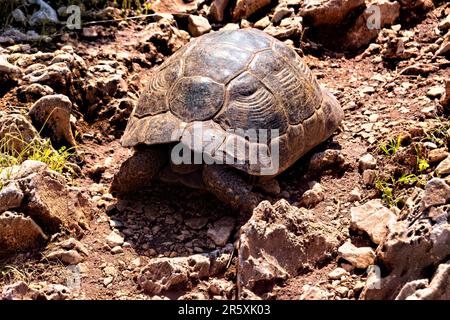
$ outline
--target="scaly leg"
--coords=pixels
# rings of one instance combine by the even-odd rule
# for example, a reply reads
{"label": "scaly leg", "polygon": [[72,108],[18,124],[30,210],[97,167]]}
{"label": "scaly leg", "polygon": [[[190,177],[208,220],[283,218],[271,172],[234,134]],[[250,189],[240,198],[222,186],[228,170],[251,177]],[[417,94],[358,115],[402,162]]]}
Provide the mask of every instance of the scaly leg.
{"label": "scaly leg", "polygon": [[165,148],[157,147],[146,147],[144,148],[136,149],[135,154],[123,163],[119,171],[115,176],[111,186],[110,191],[113,194],[125,194],[138,191],[150,185],[151,181],[157,176],[161,169],[168,161],[168,155]]}
{"label": "scaly leg", "polygon": [[252,186],[243,179],[239,174],[228,167],[217,165],[205,165],[203,171],[203,178],[206,189],[222,201],[232,206],[233,208],[243,210],[245,213],[252,212],[262,199],[260,195],[252,191]]}

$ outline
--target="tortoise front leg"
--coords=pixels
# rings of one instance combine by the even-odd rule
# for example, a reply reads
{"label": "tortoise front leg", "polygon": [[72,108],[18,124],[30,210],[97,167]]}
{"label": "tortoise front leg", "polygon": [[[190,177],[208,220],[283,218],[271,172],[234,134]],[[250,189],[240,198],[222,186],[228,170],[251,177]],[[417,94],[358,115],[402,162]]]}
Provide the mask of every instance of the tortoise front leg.
{"label": "tortoise front leg", "polygon": [[252,191],[252,186],[243,179],[243,177],[229,167],[217,165],[205,165],[203,171],[203,179],[206,189],[210,192],[214,194],[217,198],[235,208],[244,211],[245,213],[252,212],[253,210],[262,200],[260,195]]}
{"label": "tortoise front leg", "polygon": [[168,161],[168,155],[166,149],[159,147],[146,147],[142,148],[136,149],[134,155],[125,161],[122,165],[119,171],[114,178],[110,190],[111,194],[126,194],[138,191],[150,185],[151,181],[155,179],[161,170],[161,169]]}

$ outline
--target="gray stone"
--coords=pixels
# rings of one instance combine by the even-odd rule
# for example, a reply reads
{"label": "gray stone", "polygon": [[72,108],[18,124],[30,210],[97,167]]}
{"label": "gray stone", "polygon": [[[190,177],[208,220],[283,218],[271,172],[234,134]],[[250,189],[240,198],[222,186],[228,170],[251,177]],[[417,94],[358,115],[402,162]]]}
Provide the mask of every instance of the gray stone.
{"label": "gray stone", "polygon": [[380,199],[374,199],[361,206],[351,208],[351,228],[367,233],[374,243],[379,244],[387,234],[392,225],[396,222],[397,217],[394,213],[383,205]]}
{"label": "gray stone", "polygon": [[449,156],[446,158],[441,162],[439,164],[436,168],[436,170],[435,170],[438,175],[446,175],[450,174],[450,156]]}
{"label": "gray stone", "polygon": [[[416,192],[407,200],[402,212],[401,219],[391,227],[391,231],[376,250],[378,270],[388,267],[389,273],[380,280],[376,268],[369,273],[366,286],[361,294],[361,299],[394,299],[405,285],[411,281],[420,280],[436,266],[440,264],[446,264],[450,255],[450,230],[448,204],[444,205],[423,209],[421,195],[426,192]],[[438,292],[446,292],[439,289]],[[440,284],[436,287],[442,288]],[[424,295],[429,295],[425,291]]]}
{"label": "gray stone", "polygon": [[24,195],[20,187],[16,182],[12,181],[5,186],[0,190],[0,214],[7,210],[12,209],[18,208],[21,206]]}
{"label": "gray stone", "polygon": [[425,209],[434,206],[445,204],[450,200],[450,186],[442,179],[436,178],[432,178],[426,185],[422,200],[422,208]]}
{"label": "gray stone", "polygon": [[227,242],[231,234],[234,229],[236,222],[234,218],[230,217],[224,217],[217,221],[209,228],[207,232],[207,236],[218,246],[224,246]]}
{"label": "gray stone", "polygon": [[348,200],[350,202],[360,201],[362,199],[362,195],[360,191],[356,188],[352,190],[349,195]]}
{"label": "gray stone", "polygon": [[207,257],[200,255],[195,255],[188,257],[166,258],[158,258],[153,260],[146,266],[142,269],[138,277],[137,281],[140,287],[148,294],[153,295],[157,295],[175,287],[179,289],[187,289],[193,280],[205,279],[209,277],[210,261]]}
{"label": "gray stone", "polygon": [[59,94],[55,95],[50,95],[40,98],[32,107],[29,112],[29,114],[35,125],[40,130],[44,128],[51,130],[52,141],[58,145],[69,144],[71,147],[76,145],[75,139],[72,133],[70,119],[72,104],[69,98],[64,95]]}
{"label": "gray stone", "polygon": [[428,283],[428,279],[417,280],[407,283],[402,289],[396,299],[397,300],[447,300],[447,302],[450,298],[450,264],[440,264],[432,278],[430,283]]}
{"label": "gray stone", "polygon": [[30,218],[26,217],[22,214],[6,211],[0,215],[0,255],[4,254],[15,253],[18,251],[24,251],[40,247],[47,239],[47,237],[39,226]]}
{"label": "gray stone", "polygon": [[59,249],[57,250],[52,252],[45,256],[48,260],[59,261],[65,264],[66,265],[76,265],[84,261],[84,259],[82,255],[75,250],[69,250]]}
{"label": "gray stone", "polygon": [[197,37],[202,35],[211,31],[211,25],[210,25],[208,20],[202,16],[190,15],[188,20],[188,27],[189,31],[192,36]]}
{"label": "gray stone", "polygon": [[354,246],[351,242],[345,242],[338,250],[340,256],[351,264],[356,268],[361,269],[365,269],[369,266],[374,264],[375,258],[375,253],[372,248],[368,247],[358,247]]}
{"label": "gray stone", "polygon": [[[269,288],[271,283],[282,281],[297,275],[298,270],[306,266],[312,267],[330,254],[338,247],[337,232],[333,227],[318,220],[316,216],[306,209],[301,209],[291,206],[286,200],[281,200],[272,205],[267,201],[262,201],[253,212],[251,219],[242,227],[238,251],[238,287],[241,297],[246,292],[251,292],[260,286]],[[257,294],[264,294],[264,291]]]}
{"label": "gray stone", "polygon": [[29,20],[29,24],[32,26],[42,25],[50,23],[54,23],[55,24],[59,22],[57,13],[52,7],[42,0],[29,0],[29,2],[33,3],[40,6],[39,10],[33,13]]}
{"label": "gray stone", "polygon": [[328,278],[331,280],[340,280],[343,276],[347,276],[350,274],[344,269],[339,267],[333,270],[328,274]]}
{"label": "gray stone", "polygon": [[307,207],[312,207],[323,201],[325,196],[323,187],[317,182],[314,181],[309,183],[309,185],[311,189],[306,191],[302,196],[301,201],[301,203]]}
{"label": "gray stone", "polygon": [[377,162],[375,158],[370,154],[366,154],[360,158],[359,161],[359,166],[360,170],[364,171],[368,169],[375,169],[377,165]]}
{"label": "gray stone", "polygon": [[117,246],[121,246],[124,242],[124,237],[115,231],[113,231],[106,237],[106,241],[108,245],[112,248]]}

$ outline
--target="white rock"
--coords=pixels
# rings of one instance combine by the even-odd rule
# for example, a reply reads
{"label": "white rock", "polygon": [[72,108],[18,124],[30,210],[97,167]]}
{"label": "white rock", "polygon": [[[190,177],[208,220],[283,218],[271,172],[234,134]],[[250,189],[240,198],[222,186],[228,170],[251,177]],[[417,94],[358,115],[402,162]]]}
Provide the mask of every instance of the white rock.
{"label": "white rock", "polygon": [[270,25],[270,20],[268,16],[265,16],[265,17],[257,21],[254,25],[254,27],[260,29],[264,29]]}
{"label": "white rock", "polygon": [[211,25],[210,25],[208,20],[205,18],[201,16],[194,15],[190,15],[188,21],[188,29],[192,36],[197,37],[202,35],[211,31]]}
{"label": "white rock", "polygon": [[353,229],[363,231],[368,234],[371,239],[374,243],[379,244],[384,238],[388,232],[390,227],[396,222],[396,215],[390,210],[383,205],[380,199],[374,199],[361,206],[351,208],[351,226]]}
{"label": "white rock", "polygon": [[189,286],[191,280],[205,279],[209,277],[210,262],[209,258],[201,255],[194,255],[189,257],[165,258],[160,258],[154,259],[142,269],[138,277],[137,281],[139,285],[147,294],[159,294],[175,287],[180,288]]}
{"label": "white rock", "polygon": [[349,201],[351,202],[360,201],[362,198],[361,192],[356,188],[352,190],[349,195],[348,200]]}
{"label": "white rock", "polygon": [[218,246],[224,246],[227,242],[235,226],[236,222],[234,218],[230,217],[224,217],[217,221],[209,228],[207,232],[207,236]]}
{"label": "white rock", "polygon": [[328,278],[331,280],[338,280],[342,278],[343,276],[347,276],[349,273],[344,269],[339,267],[335,269],[328,274]]}
{"label": "white rock", "polygon": [[436,170],[435,170],[438,175],[446,175],[450,174],[450,156],[449,156],[442,161],[439,164],[436,168]]}
{"label": "white rock", "polygon": [[361,269],[365,269],[369,266],[374,264],[375,258],[375,253],[372,248],[368,247],[359,247],[354,246],[351,242],[346,242],[340,247],[339,247],[338,251],[341,257],[352,264],[355,267]]}
{"label": "white rock", "polygon": [[113,231],[107,236],[106,240],[107,244],[112,248],[117,247],[115,246],[120,246],[122,245],[124,241],[124,237],[118,233],[114,231]]}
{"label": "white rock", "polygon": [[309,185],[311,189],[306,191],[302,196],[301,200],[302,204],[308,207],[311,207],[316,205],[322,201],[323,201],[325,196],[323,187],[317,182],[313,181],[308,184]]}
{"label": "white rock", "polygon": [[422,208],[424,209],[428,208],[432,206],[436,206],[446,204],[450,199],[450,186],[442,179],[438,178],[434,178],[427,182],[423,196],[422,201]]}
{"label": "white rock", "polygon": [[359,168],[363,171],[367,170],[368,169],[375,169],[377,164],[377,162],[375,158],[370,154],[366,154],[360,158],[359,161]]}
{"label": "white rock", "polygon": [[9,183],[0,190],[0,213],[2,213],[7,210],[17,208],[21,206],[22,201],[24,197],[24,195],[20,187],[15,181]]}
{"label": "white rock", "polygon": [[431,98],[440,98],[444,93],[445,95],[445,88],[440,86],[434,86],[436,87],[431,87],[427,92],[427,96]]}

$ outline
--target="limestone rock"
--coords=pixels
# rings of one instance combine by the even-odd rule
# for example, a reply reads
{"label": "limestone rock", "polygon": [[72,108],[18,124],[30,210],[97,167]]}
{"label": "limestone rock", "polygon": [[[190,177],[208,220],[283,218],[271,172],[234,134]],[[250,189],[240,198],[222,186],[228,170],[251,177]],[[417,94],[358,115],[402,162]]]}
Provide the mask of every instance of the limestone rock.
{"label": "limestone rock", "polygon": [[359,161],[359,167],[361,171],[364,171],[368,169],[375,169],[377,164],[377,162],[375,158],[370,154],[366,154],[360,158]]}
{"label": "limestone rock", "polygon": [[68,250],[61,249],[54,251],[47,255],[46,257],[48,260],[59,261],[67,265],[76,265],[82,262],[85,259],[75,250]]}
{"label": "limestone rock", "polygon": [[113,231],[106,237],[106,241],[108,245],[112,248],[117,246],[121,246],[124,242],[124,237],[115,231]]}
{"label": "limestone rock", "polygon": [[13,181],[0,189],[0,214],[7,210],[12,209],[18,208],[21,206],[24,195],[17,182]]}
{"label": "limestone rock", "polygon": [[302,34],[303,26],[303,17],[292,16],[294,17],[284,18],[278,26],[270,25],[264,29],[264,32],[280,40],[285,40],[289,38],[293,38],[298,37]]}
{"label": "limestone rock", "polygon": [[328,25],[337,25],[343,22],[346,17],[357,8],[364,6],[365,2],[364,0],[306,0],[303,5],[303,9],[301,12],[301,14],[309,24],[313,26]]}
{"label": "limestone rock", "polygon": [[35,222],[41,226],[44,232],[52,234],[58,232],[62,226],[76,232],[82,232],[82,226],[86,224],[86,217],[79,201],[75,196],[70,194],[66,186],[64,177],[54,172],[45,170],[40,172],[32,174],[18,181],[23,191],[26,195],[26,199],[23,203],[21,210],[33,219]]}
{"label": "limestone rock", "polygon": [[246,292],[257,291],[258,295],[264,294],[275,281],[283,281],[297,275],[297,271],[303,267],[313,266],[328,256],[338,246],[335,229],[317,220],[315,216],[307,210],[294,207],[284,200],[280,200],[272,206],[268,201],[263,201],[254,211],[252,217],[241,229],[241,234],[238,251],[239,264],[238,273],[238,286],[241,296]]}
{"label": "limestone rock", "polygon": [[6,138],[8,142],[7,146],[8,150],[19,153],[34,139],[38,137],[38,133],[31,123],[21,114],[11,113],[0,111],[0,139]]}
{"label": "limestone rock", "polygon": [[428,283],[428,279],[415,280],[408,283],[404,286],[398,295],[395,299],[400,300],[406,299],[407,300],[450,300],[450,264],[446,264],[440,264],[437,269],[430,283]]}
{"label": "limestone rock", "polygon": [[241,19],[246,19],[259,10],[263,8],[271,3],[271,0],[237,0],[232,15],[233,21],[237,21]]}
{"label": "limestone rock", "polygon": [[434,178],[427,182],[423,195],[422,202],[422,209],[426,209],[430,207],[445,204],[450,200],[450,186],[442,179]]}
{"label": "limestone rock", "polygon": [[379,199],[374,199],[361,206],[351,208],[351,226],[353,229],[362,231],[368,234],[372,241],[377,244],[381,242],[387,234],[390,228],[396,221],[396,215],[392,211],[385,207]]}
{"label": "limestone rock", "polygon": [[[369,44],[376,39],[379,33],[382,28],[393,24],[398,18],[400,14],[400,5],[397,1],[381,0],[376,0],[370,2],[367,6],[366,10],[358,17],[354,25],[346,33],[344,41],[345,45],[343,46],[348,50],[356,50]],[[376,22],[373,17],[376,11],[372,9],[375,8],[380,11],[380,20]],[[379,22],[379,25],[376,24]]]}
{"label": "limestone rock", "polygon": [[70,122],[70,118],[72,106],[70,99],[64,95],[59,94],[55,95],[50,95],[42,97],[34,104],[29,112],[30,117],[32,118],[35,125],[40,130],[43,128],[49,130],[53,141],[55,144],[60,145],[69,144],[71,147],[76,145],[75,139],[73,136]]}
{"label": "limestone rock", "polygon": [[15,75],[21,75],[22,73],[21,69],[18,67],[14,65],[9,62],[6,55],[0,55],[0,74]]}
{"label": "limestone rock", "polygon": [[[379,280],[376,270],[369,274],[366,286],[360,296],[364,299],[393,299],[398,296],[402,288],[409,282],[426,278],[428,273],[436,266],[447,261],[450,254],[450,230],[448,205],[449,201],[445,204],[424,208],[422,199],[425,192],[421,194],[413,195],[402,211],[400,220],[391,227],[391,231],[376,250],[376,264],[386,271]],[[374,283],[380,283],[377,289]]]}
{"label": "limestone rock", "polygon": [[439,164],[436,168],[436,173],[439,175],[446,175],[450,174],[450,156],[449,156],[446,158],[441,162]]}
{"label": "limestone rock", "polygon": [[342,258],[349,262],[355,267],[361,269],[365,269],[369,266],[374,264],[375,258],[375,254],[372,248],[368,247],[358,247],[354,246],[351,242],[346,242],[337,250]]}
{"label": "limestone rock", "polygon": [[198,37],[202,35],[211,31],[211,25],[210,25],[208,20],[205,18],[201,16],[194,15],[190,15],[189,17],[189,21],[188,28],[191,35],[195,37]]}
{"label": "limestone rock", "polygon": [[217,221],[209,228],[207,232],[207,236],[218,246],[224,246],[227,242],[231,234],[234,229],[236,222],[234,218],[230,217],[224,217]]}
{"label": "limestone rock", "polygon": [[307,207],[312,207],[323,201],[325,196],[323,187],[317,182],[314,181],[309,183],[309,185],[311,189],[306,191],[302,196],[301,201],[301,203]]}
{"label": "limestone rock", "polygon": [[18,92],[17,94],[19,99],[24,102],[32,102],[36,101],[44,96],[50,95],[54,93],[54,91],[51,87],[44,85],[42,85],[37,83],[33,83],[33,84],[21,86],[18,88]]}
{"label": "limestone rock", "polygon": [[18,251],[23,251],[37,248],[41,246],[47,238],[41,228],[30,218],[17,213],[6,211],[0,215],[0,256],[10,253],[14,253]]}
{"label": "limestone rock", "polygon": [[161,258],[155,259],[142,269],[138,278],[138,284],[147,294],[156,295],[173,288],[186,289],[191,285],[191,280],[195,280],[208,278],[209,276],[210,261],[207,257],[200,255],[195,255],[188,257],[166,258]]}
{"label": "limestone rock", "polygon": [[23,281],[18,282],[4,287],[2,292],[0,296],[0,300],[33,300],[37,299],[40,295],[39,291],[35,289],[31,288]]}

